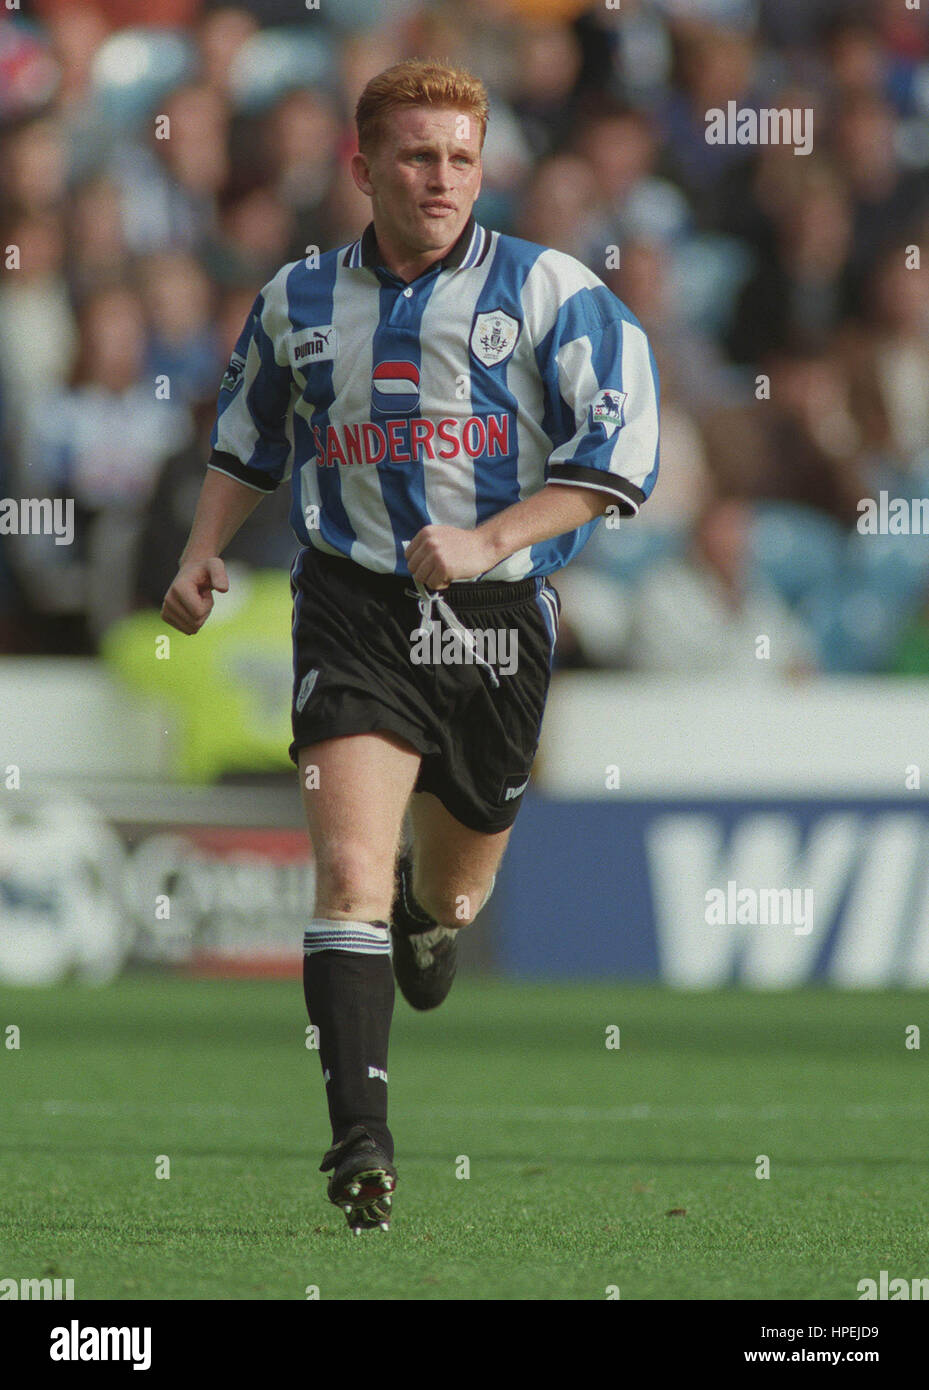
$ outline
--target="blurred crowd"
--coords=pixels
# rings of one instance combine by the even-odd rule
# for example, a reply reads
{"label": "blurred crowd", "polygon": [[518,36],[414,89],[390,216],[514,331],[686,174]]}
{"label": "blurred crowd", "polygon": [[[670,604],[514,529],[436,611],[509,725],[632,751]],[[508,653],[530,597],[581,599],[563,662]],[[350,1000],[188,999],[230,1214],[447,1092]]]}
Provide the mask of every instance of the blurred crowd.
{"label": "blurred crowd", "polygon": [[[109,625],[137,607],[160,606],[186,536],[204,469],[219,380],[256,292],[284,262],[355,239],[370,213],[349,175],[355,99],[371,75],[407,55],[434,55],[463,64],[485,79],[492,101],[478,218],[488,226],[566,251],[591,266],[644,323],[662,378],[661,482],[639,518],[597,531],[581,557],[559,577],[565,617],[558,659],[564,667],[807,675],[817,672],[929,672],[929,534],[864,535],[859,525],[862,498],[929,496],[929,266],[918,265],[929,244],[929,11],[894,0],[623,0],[620,7],[551,0],[255,0],[244,6],[189,0],[26,0],[0,27],[0,498],[57,496],[75,499],[76,542],[0,534],[0,651],[94,653]],[[728,104],[814,112],[813,150],[706,142],[706,112]],[[244,565],[282,568],[293,552],[285,487],[260,507],[228,552]]]}

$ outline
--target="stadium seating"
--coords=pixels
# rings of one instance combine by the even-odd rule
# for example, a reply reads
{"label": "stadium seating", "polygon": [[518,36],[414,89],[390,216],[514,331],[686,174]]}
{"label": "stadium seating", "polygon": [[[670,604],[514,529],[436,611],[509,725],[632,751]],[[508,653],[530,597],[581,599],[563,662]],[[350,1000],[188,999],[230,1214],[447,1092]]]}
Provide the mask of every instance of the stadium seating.
{"label": "stadium seating", "polygon": [[799,608],[816,640],[822,670],[828,674],[870,674],[886,670],[896,649],[903,624],[909,614],[875,588],[845,576],[835,587],[812,594]]}
{"label": "stadium seating", "polygon": [[625,584],[634,584],[654,565],[667,558],[680,555],[686,544],[686,536],[672,526],[622,525],[616,529],[610,529],[604,524],[597,526],[582,555],[582,564]]}
{"label": "stadium seating", "polygon": [[245,42],[235,57],[230,73],[230,87],[237,105],[242,111],[253,112],[269,106],[278,98],[290,90],[322,83],[331,71],[335,56],[329,43],[318,31],[311,33],[289,28],[274,28],[261,31]]}
{"label": "stadium seating", "polygon": [[135,28],[115,32],[102,44],[94,60],[93,71],[94,86],[104,116],[112,125],[124,128],[138,127],[151,113],[156,102],[183,82],[195,76],[197,69],[196,48],[190,36],[176,31]]}
{"label": "stadium seating", "polygon": [[828,595],[839,579],[845,544],[843,529],[830,517],[802,506],[790,503],[764,502],[757,505],[752,540],[753,562],[756,573],[792,607],[818,590]]}

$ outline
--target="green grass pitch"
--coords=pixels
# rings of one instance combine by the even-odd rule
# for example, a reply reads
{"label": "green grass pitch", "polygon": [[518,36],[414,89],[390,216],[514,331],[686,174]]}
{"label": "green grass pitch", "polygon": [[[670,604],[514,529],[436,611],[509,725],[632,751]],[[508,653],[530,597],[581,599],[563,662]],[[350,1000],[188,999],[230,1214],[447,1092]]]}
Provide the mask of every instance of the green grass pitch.
{"label": "green grass pitch", "polygon": [[[304,1299],[316,1287],[320,1299],[604,1299],[612,1286],[624,1300],[856,1299],[862,1277],[927,1277],[929,1106],[926,1051],[905,1047],[907,1026],[927,1024],[926,993],[681,993],[618,984],[536,985],[459,980],[448,1002],[432,1015],[415,1015],[398,996],[390,1063],[391,1113],[400,1176],[392,1230],[352,1238],[340,1212],[326,1202],[318,1163],[328,1140],[318,1054],[307,1048],[300,983],[203,981],[135,976],[106,989],[0,990],[0,1278],[73,1277],[76,1299]],[[4,1045],[9,1024],[20,1028],[19,1050]],[[156,1179],[156,1159],[170,1159],[170,1178]],[[618,1050],[605,1046],[610,1025],[620,1029]],[[770,1160],[770,1178],[755,1176],[760,1155]]]}

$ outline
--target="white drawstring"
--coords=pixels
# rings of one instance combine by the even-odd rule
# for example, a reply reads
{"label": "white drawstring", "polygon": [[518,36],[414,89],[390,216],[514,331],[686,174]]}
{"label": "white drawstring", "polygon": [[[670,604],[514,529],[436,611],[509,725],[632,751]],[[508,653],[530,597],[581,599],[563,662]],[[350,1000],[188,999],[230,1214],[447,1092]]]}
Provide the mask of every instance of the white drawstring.
{"label": "white drawstring", "polygon": [[463,625],[439,591],[429,591],[420,581],[413,579],[420,597],[419,608],[422,621],[419,631],[429,634],[432,630],[433,616],[433,605],[437,608],[440,616],[451,630],[456,634],[476,663],[485,666],[495,687],[499,688],[500,682],[494,667],[479,653],[473,633]]}

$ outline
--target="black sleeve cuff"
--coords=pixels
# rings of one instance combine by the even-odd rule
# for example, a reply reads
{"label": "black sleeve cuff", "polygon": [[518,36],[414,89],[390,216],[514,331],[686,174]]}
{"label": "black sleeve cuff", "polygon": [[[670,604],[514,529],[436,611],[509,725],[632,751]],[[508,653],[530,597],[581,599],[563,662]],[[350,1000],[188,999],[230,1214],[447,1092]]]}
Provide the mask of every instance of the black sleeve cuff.
{"label": "black sleeve cuff", "polygon": [[609,494],[615,501],[619,508],[621,516],[635,516],[646,499],[646,494],[637,486],[619,475],[588,466],[571,463],[558,463],[550,466],[547,482],[561,484],[572,484],[592,488]]}
{"label": "black sleeve cuff", "polygon": [[260,470],[252,468],[244,464],[234,455],[213,449],[207,466],[224,473],[248,486],[264,493],[272,493],[278,488],[279,482]]}

